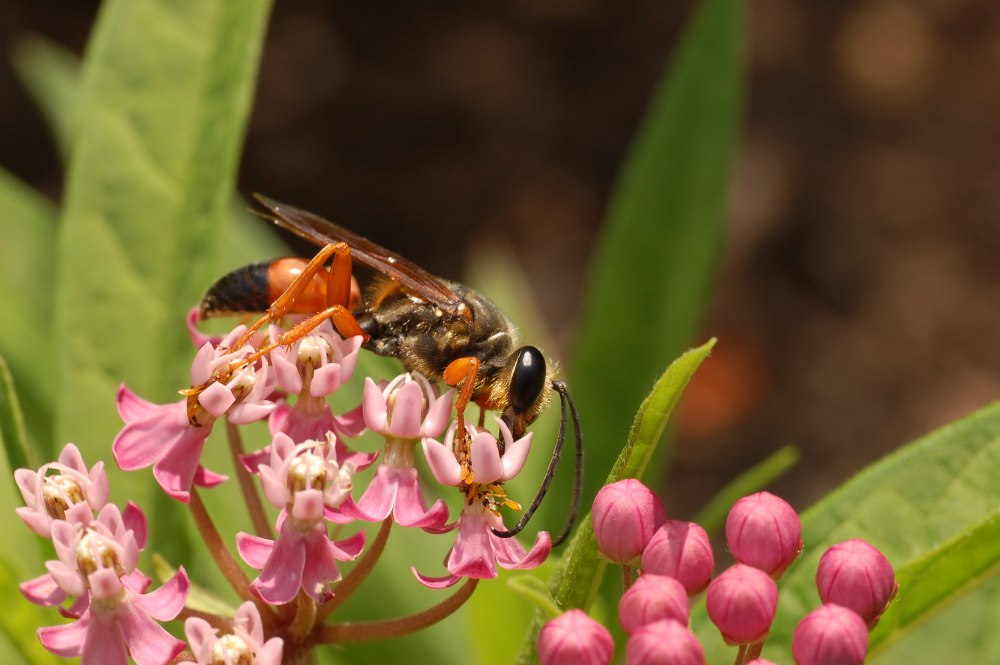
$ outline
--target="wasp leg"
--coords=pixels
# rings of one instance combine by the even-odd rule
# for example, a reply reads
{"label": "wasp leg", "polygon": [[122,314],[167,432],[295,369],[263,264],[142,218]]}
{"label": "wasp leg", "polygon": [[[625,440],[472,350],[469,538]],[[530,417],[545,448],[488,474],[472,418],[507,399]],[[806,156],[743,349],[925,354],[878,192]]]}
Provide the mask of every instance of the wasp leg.
{"label": "wasp leg", "polygon": [[[279,320],[291,310],[296,299],[306,288],[332,255],[333,263],[328,280],[328,289],[333,283],[334,269],[338,263],[343,264],[346,256],[347,264],[347,280],[346,293],[339,283],[334,286],[344,293],[342,301],[336,303],[330,302],[330,295],[328,291],[328,303],[344,305],[348,303],[350,291],[350,248],[345,242],[327,244],[313,257],[289,286],[268,308],[264,315],[252,324],[230,348],[238,348],[247,343],[255,332],[265,324]],[[343,281],[342,268],[338,270],[338,280]]]}
{"label": "wasp leg", "polygon": [[451,362],[444,371],[443,376],[445,383],[453,387],[461,386],[455,404],[458,421],[458,431],[459,441],[463,446],[467,436],[465,426],[464,412],[471,399],[480,362],[478,358],[471,356],[457,359]]}
{"label": "wasp leg", "polygon": [[287,331],[278,336],[273,342],[263,345],[240,363],[244,365],[251,364],[277,347],[291,345],[308,334],[329,318],[333,324],[345,339],[359,334],[367,340],[368,336],[363,332],[353,314],[344,305],[334,305],[300,322]]}

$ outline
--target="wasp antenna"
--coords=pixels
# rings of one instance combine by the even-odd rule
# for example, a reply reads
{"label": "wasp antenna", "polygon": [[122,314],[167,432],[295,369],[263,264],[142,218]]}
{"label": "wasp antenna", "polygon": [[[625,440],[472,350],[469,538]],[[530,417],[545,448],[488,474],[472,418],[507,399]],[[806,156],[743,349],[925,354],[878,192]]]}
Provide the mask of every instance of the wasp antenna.
{"label": "wasp antenna", "polygon": [[557,546],[565,540],[574,524],[582,491],[583,465],[583,447],[578,415],[565,384],[560,381],[553,381],[552,388],[560,394],[561,409],[560,426],[556,444],[541,485],[533,501],[517,524],[509,530],[501,531],[495,529],[491,530],[496,537],[507,538],[515,536],[524,529],[544,498],[553,479],[565,438],[567,402],[572,413],[576,435],[576,469],[574,493],[569,516],[563,530],[552,542],[553,546]]}

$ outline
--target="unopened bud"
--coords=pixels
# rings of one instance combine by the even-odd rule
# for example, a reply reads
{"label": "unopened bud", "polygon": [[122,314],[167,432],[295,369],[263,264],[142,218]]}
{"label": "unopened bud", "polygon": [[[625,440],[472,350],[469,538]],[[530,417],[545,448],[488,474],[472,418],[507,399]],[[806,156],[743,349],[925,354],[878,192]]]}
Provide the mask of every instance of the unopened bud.
{"label": "unopened bud", "polygon": [[665,513],[662,504],[657,496],[637,479],[626,479],[604,486],[598,493],[593,503],[592,518],[594,532],[601,554],[611,562],[637,566],[644,549],[655,531],[665,521]]}
{"label": "unopened bud", "polygon": [[751,644],[763,641],[768,633],[776,612],[778,591],[775,581],[766,573],[759,569],[742,564],[736,564],[725,571],[710,583],[707,592],[707,610],[712,622],[718,627],[728,645]]}
{"label": "unopened bud", "polygon": [[693,595],[705,589],[709,582],[714,569],[714,558],[708,536],[704,529],[695,523],[673,520],[667,520],[653,535],[642,554],[642,567],[644,575],[650,573],[674,578],[682,584],[689,595]]}
{"label": "unopened bud", "polygon": [[736,501],[727,518],[725,529],[727,543],[735,559],[741,563],[760,569],[777,579],[802,551],[801,523],[797,514],[787,502],[768,492],[759,492]]}
{"label": "unopened bud", "polygon": [[697,638],[685,625],[673,620],[662,620],[640,627],[630,636],[627,646],[627,664],[632,665],[705,665],[704,650]]}
{"label": "unopened bud", "polygon": [[794,631],[792,646],[793,657],[798,665],[860,665],[864,662],[868,646],[868,630],[862,618],[852,610],[835,604],[826,604],[806,615]]}
{"label": "unopened bud", "polygon": [[619,615],[622,626],[627,634],[631,634],[641,626],[661,620],[672,619],[686,626],[689,620],[689,610],[687,592],[678,580],[665,576],[643,573],[623,595],[619,603]]}
{"label": "unopened bud", "polygon": [[537,646],[540,665],[607,665],[611,662],[614,651],[613,641],[609,631],[602,625],[589,617],[586,613],[578,609],[573,609],[546,623],[540,631]]}
{"label": "unopened bud", "polygon": [[894,596],[898,587],[891,564],[881,552],[863,540],[853,539],[830,547],[820,559],[817,570],[816,581],[822,603],[830,603],[850,608],[859,614],[869,627],[873,627]]}

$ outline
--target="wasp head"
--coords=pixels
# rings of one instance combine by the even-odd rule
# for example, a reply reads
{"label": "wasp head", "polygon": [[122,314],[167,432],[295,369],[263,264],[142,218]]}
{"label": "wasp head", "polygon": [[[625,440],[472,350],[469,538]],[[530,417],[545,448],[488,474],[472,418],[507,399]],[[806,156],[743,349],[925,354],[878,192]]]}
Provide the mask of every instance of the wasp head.
{"label": "wasp head", "polygon": [[548,402],[551,395],[551,383],[549,373],[543,354],[534,346],[524,346],[517,349],[509,356],[504,369],[504,375],[507,379],[507,407],[503,410],[502,419],[508,425],[515,439],[523,435],[528,425],[532,423]]}

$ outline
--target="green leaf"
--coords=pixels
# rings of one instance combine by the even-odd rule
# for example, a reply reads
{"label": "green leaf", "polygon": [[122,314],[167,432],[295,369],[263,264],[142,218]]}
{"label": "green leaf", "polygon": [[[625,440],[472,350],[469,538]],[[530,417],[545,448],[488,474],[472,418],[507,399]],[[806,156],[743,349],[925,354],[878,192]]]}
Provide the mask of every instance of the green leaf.
{"label": "green leaf", "polygon": [[14,386],[13,378],[5,359],[0,355],[0,441],[3,445],[9,465],[13,468],[37,468],[38,464],[29,441],[19,401]]}
{"label": "green leaf", "polygon": [[56,383],[51,379],[53,353],[50,338],[52,290],[54,286],[54,253],[56,209],[52,203],[0,168],[0,256],[0,298],[5,310],[16,315],[7,316],[0,328],[0,354],[5,357],[15,378],[27,421],[28,428],[35,441],[43,445],[41,452],[50,457],[53,406]]}
{"label": "green leaf", "polygon": [[184,325],[185,314],[216,275],[216,252],[228,217],[240,146],[248,114],[270,0],[231,3],[220,1],[110,0],[104,4],[84,60],[78,121],[59,236],[55,331],[58,339],[61,398],[57,421],[58,438],[72,438],[88,448],[105,450],[119,424],[114,407],[115,391],[121,380],[151,401],[175,400],[177,388],[185,386],[192,353]]}
{"label": "green leaf", "polygon": [[[626,478],[637,478],[642,475],[661,437],[671,413],[695,371],[708,356],[715,343],[713,339],[699,348],[690,350],[674,361],[654,385],[653,389],[640,406],[626,443],[604,485]],[[594,601],[607,564],[599,556],[590,518],[589,511],[577,528],[549,585],[556,603],[561,608],[589,608]],[[519,655],[518,663],[532,663],[535,657],[535,642],[543,621],[541,614],[537,611],[535,620]]]}
{"label": "green leaf", "polygon": [[711,535],[720,531],[732,506],[738,499],[764,489],[784,474],[798,462],[799,452],[795,447],[787,446],[780,449],[723,487],[699,512],[693,521],[700,525]]}
{"label": "green leaf", "polygon": [[[764,656],[779,663],[789,663],[791,633],[799,620],[819,604],[814,579],[818,559],[830,545],[852,538],[862,538],[881,550],[894,566],[901,586],[897,598],[871,636],[872,656],[905,638],[917,627],[995,573],[1000,557],[1000,466],[1000,402],[937,431],[874,464],[802,515],[805,552],[780,582],[781,600]],[[700,625],[699,636],[707,637],[714,631],[702,617],[692,617],[692,625]],[[963,654],[963,644],[952,643],[952,653]],[[706,649],[710,661],[725,657]],[[948,641],[949,635],[938,635],[939,640]]]}
{"label": "green leaf", "polygon": [[[743,95],[743,3],[733,0],[703,0],[698,5],[672,61],[657,90],[631,150],[610,205],[590,275],[570,387],[579,408],[588,440],[599,443],[588,447],[590,469],[608,469],[645,386],[653,380],[656,371],[691,343],[705,308],[720,248],[727,188],[738,137]],[[586,485],[588,497],[596,493],[601,474],[590,474]]]}
{"label": "green leaf", "polygon": [[75,130],[79,85],[80,60],[74,54],[55,42],[40,36],[33,36],[18,41],[12,55],[14,69],[44,115],[52,132],[63,163],[68,163],[70,150]]}

